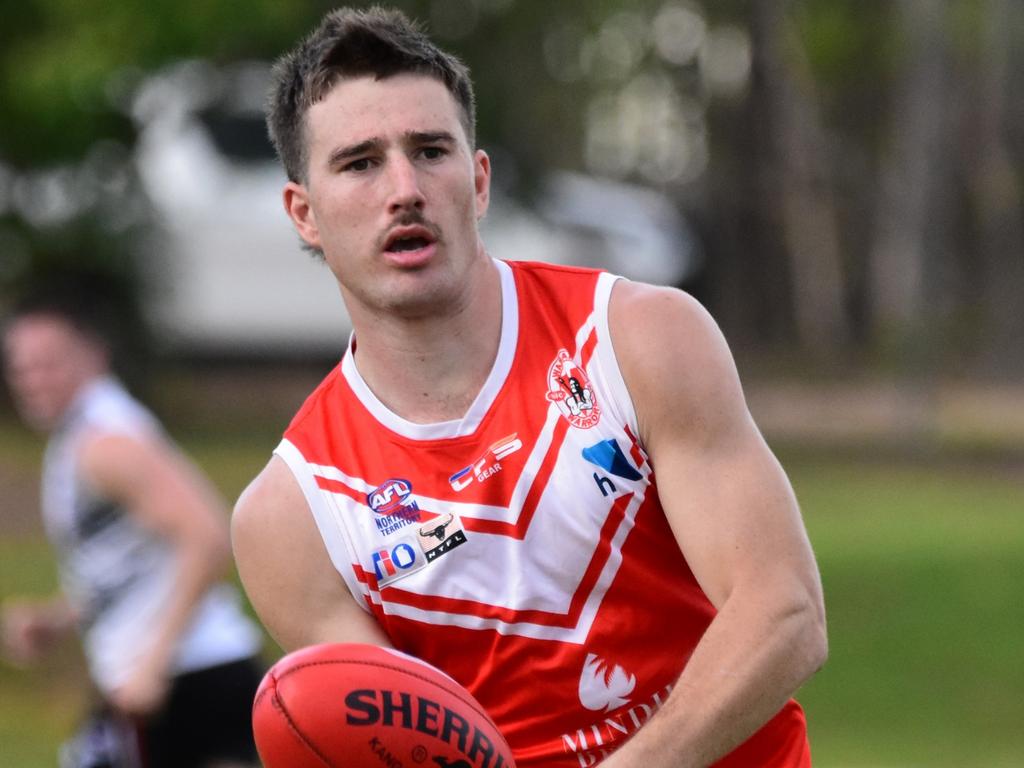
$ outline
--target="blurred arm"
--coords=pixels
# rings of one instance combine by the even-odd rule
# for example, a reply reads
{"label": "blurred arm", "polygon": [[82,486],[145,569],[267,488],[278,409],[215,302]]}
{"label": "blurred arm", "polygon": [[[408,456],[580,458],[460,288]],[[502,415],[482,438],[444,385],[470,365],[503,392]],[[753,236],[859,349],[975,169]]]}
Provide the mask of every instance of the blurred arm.
{"label": "blurred arm", "polygon": [[299,485],[284,461],[275,456],[239,498],[232,520],[232,539],[238,569],[249,598],[264,624],[281,647],[287,651],[314,644],[329,642],[360,642],[384,646],[391,644],[373,618],[355,602],[343,579],[333,566]]}
{"label": "blurred arm", "polygon": [[747,409],[731,354],[715,323],[697,302],[681,292],[620,281],[613,291],[610,318],[614,347],[636,407],[642,439],[657,473],[659,495],[671,528],[695,577],[718,611],[663,707],[637,735],[604,763],[608,768],[706,766],[734,749],[777,713],[794,691],[823,663],[827,652],[823,598],[817,569],[789,481],[757,429]]}
{"label": "blurred arm", "polygon": [[4,655],[11,662],[20,666],[34,663],[60,641],[72,633],[75,625],[75,613],[63,595],[59,593],[47,599],[26,599],[5,601],[0,614],[0,634]]}
{"label": "blurred arm", "polygon": [[166,539],[173,548],[176,563],[175,580],[171,598],[160,613],[152,631],[152,642],[127,682],[113,694],[114,704],[126,712],[142,714],[155,710],[166,694],[171,666],[179,638],[189,625],[194,609],[209,589],[226,574],[230,559],[226,511],[218,495],[204,475],[176,447],[161,439],[112,434],[96,436],[84,442],[80,457],[80,466],[85,479],[100,495],[120,503],[140,523]]}

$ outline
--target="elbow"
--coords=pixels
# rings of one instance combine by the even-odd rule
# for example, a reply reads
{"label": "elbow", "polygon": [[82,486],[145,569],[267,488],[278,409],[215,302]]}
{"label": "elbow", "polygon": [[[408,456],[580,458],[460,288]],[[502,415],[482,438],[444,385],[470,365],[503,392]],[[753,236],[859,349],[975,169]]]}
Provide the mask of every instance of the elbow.
{"label": "elbow", "polygon": [[826,662],[828,655],[828,640],[824,605],[820,591],[801,587],[795,588],[791,585],[784,599],[777,605],[772,622],[781,662],[787,670],[786,674],[794,690],[802,685],[816,673]]}
{"label": "elbow", "polygon": [[215,570],[221,575],[226,575],[230,569],[232,562],[232,551],[229,537],[225,536],[220,537],[218,541],[213,543],[211,549],[211,562]]}
{"label": "elbow", "polygon": [[206,566],[202,569],[214,580],[222,578],[229,573],[232,562],[232,553],[230,537],[226,525],[211,524],[206,526],[201,526],[192,532],[192,547],[196,557]]}
{"label": "elbow", "polygon": [[213,569],[218,575],[222,576],[227,574],[233,561],[233,557],[230,536],[227,531],[223,529],[219,529],[209,542],[209,556],[211,565]]}
{"label": "elbow", "polygon": [[828,643],[827,626],[823,602],[820,595],[816,598],[809,596],[801,611],[801,618],[799,634],[800,640],[797,646],[801,649],[799,656],[802,675],[804,680],[808,679],[823,667],[827,660],[829,652]]}
{"label": "elbow", "polygon": [[827,629],[823,614],[815,624],[809,641],[808,664],[808,677],[814,674],[824,666],[828,658],[829,652]]}

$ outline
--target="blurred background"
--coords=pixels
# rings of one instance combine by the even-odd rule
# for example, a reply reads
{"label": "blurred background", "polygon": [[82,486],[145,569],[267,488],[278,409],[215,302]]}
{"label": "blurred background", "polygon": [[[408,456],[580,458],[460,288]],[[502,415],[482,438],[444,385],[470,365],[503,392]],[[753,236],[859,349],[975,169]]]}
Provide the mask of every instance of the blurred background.
{"label": "blurred background", "polygon": [[[798,696],[808,713],[816,766],[1024,766],[1024,603],[1019,594],[1024,562],[1024,4],[1011,0],[409,0],[392,4],[422,20],[438,43],[462,56],[474,72],[481,143],[494,160],[495,201],[483,230],[493,255],[603,266],[636,279],[681,286],[708,305],[733,346],[754,415],[791,474],[822,569],[830,621],[831,659]],[[295,408],[340,356],[349,326],[330,273],[301,250],[279,203],[283,179],[265,135],[261,112],[269,63],[310,29],[331,4],[312,0],[229,2],[218,0],[0,0],[0,309],[27,286],[71,273],[103,288],[123,319],[121,374],[154,408],[231,501],[262,466]],[[5,391],[0,399],[0,596],[45,593],[57,583],[36,510],[41,439],[18,425]],[[71,729],[83,701],[81,661],[72,647],[48,667],[26,672],[0,663],[0,766],[53,766],[55,746]]]}

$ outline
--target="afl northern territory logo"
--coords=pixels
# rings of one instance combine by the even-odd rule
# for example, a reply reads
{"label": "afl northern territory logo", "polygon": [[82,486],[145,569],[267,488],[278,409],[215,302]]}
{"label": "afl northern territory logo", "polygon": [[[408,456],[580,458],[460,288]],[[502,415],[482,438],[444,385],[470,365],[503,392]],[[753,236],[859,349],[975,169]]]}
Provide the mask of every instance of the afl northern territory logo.
{"label": "afl northern territory logo", "polygon": [[375,514],[375,524],[381,534],[387,536],[406,526],[419,521],[420,515],[418,504],[412,497],[412,486],[408,480],[393,478],[387,480],[365,496],[368,504]]}
{"label": "afl northern territory logo", "polygon": [[564,418],[577,428],[586,429],[594,427],[600,420],[601,411],[589,379],[584,369],[576,363],[565,349],[560,349],[558,355],[549,368],[547,380],[547,399],[551,402],[555,403]]}

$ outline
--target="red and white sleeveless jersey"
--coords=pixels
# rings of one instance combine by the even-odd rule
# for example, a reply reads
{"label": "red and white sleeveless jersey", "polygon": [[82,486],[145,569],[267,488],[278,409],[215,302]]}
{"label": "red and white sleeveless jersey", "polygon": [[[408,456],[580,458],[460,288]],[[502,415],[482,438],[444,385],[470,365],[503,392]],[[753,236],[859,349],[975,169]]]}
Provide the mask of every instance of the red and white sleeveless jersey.
{"label": "red and white sleeveless jersey", "polygon": [[[352,348],[297,413],[276,453],[287,462],[302,488],[333,563],[358,602],[375,617],[395,646],[444,669],[479,699],[507,737],[519,766],[595,766],[642,725],[664,701],[715,612],[696,582],[664,517],[651,464],[637,438],[636,416],[609,337],[607,308],[615,277],[598,271],[498,260],[502,289],[502,330],[496,361],[479,395],[461,420],[427,425],[408,423],[379,402],[358,374]],[[762,730],[720,764],[732,766],[809,766],[804,717],[792,700]]]}

